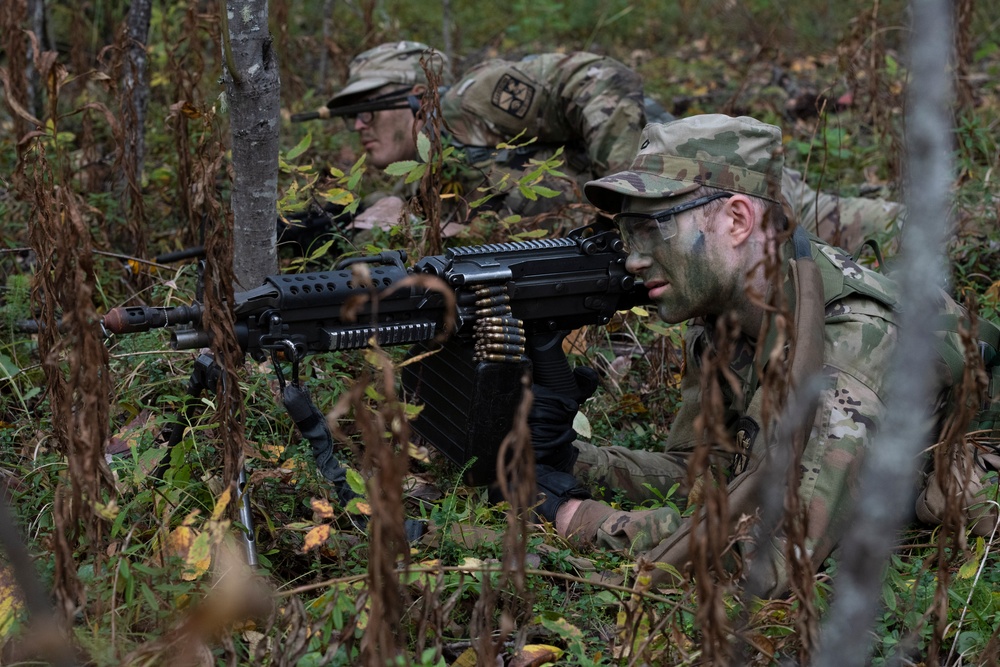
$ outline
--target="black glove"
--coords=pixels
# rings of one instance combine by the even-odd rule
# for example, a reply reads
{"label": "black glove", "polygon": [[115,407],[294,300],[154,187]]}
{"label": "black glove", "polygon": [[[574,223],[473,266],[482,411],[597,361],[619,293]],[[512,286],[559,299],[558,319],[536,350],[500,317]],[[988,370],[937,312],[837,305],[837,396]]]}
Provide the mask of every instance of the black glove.
{"label": "black glove", "polygon": [[572,424],[580,403],[592,395],[599,383],[598,374],[590,367],[579,367],[572,372],[578,389],[574,397],[558,393],[544,386],[536,384],[532,388],[534,399],[527,421],[532,437],[536,463],[546,465],[565,473],[571,472],[578,454],[577,450],[571,445],[577,436]]}
{"label": "black glove", "polygon": [[555,469],[550,466],[539,464],[536,468],[536,481],[540,502],[535,508],[535,514],[551,523],[555,523],[557,511],[566,501],[572,498],[579,499],[590,499],[590,494],[573,475]]}

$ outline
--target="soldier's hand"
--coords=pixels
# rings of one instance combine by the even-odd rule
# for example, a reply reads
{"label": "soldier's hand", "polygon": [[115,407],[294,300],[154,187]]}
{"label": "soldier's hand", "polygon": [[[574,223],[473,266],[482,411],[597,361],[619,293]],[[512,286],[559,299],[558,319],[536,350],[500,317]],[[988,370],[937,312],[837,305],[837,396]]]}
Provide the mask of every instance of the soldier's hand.
{"label": "soldier's hand", "polygon": [[572,475],[566,472],[560,471],[546,465],[536,465],[536,483],[539,495],[539,502],[535,508],[535,513],[540,517],[551,523],[555,524],[558,510],[566,502],[571,499],[587,499],[591,497],[587,489]]}
{"label": "soldier's hand", "polygon": [[385,196],[356,216],[352,223],[352,228],[365,230],[377,228],[387,231],[399,224],[403,209],[404,203],[401,198],[394,196]]}

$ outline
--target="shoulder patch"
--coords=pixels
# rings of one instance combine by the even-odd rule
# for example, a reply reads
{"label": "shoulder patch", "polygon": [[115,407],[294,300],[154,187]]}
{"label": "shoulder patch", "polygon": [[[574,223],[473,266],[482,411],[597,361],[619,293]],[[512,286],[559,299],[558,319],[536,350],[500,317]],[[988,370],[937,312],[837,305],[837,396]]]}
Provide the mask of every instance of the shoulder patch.
{"label": "shoulder patch", "polygon": [[505,72],[498,81],[494,88],[491,100],[493,106],[519,119],[524,118],[530,108],[536,92],[534,86]]}

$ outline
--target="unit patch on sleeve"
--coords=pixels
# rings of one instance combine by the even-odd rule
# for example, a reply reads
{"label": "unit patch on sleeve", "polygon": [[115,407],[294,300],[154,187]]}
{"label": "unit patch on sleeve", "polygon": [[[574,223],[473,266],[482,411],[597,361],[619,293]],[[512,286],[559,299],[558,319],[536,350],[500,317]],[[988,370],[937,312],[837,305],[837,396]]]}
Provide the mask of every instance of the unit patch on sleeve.
{"label": "unit patch on sleeve", "polygon": [[536,91],[533,86],[508,74],[504,74],[498,81],[494,88],[491,100],[493,105],[499,109],[517,118],[524,118],[530,108]]}

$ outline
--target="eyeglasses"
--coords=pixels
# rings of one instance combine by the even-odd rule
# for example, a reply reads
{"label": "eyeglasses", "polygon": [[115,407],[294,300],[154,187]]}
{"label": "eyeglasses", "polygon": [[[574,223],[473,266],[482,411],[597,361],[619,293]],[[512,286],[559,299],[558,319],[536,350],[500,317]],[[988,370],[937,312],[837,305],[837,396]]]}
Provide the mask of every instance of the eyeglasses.
{"label": "eyeglasses", "polygon": [[374,108],[362,110],[344,115],[344,119],[349,129],[353,129],[356,121],[360,120],[362,124],[369,126],[373,121],[376,113],[381,110],[409,108],[409,103],[407,99],[411,92],[411,88],[403,88],[366,99],[354,106],[366,106],[370,105]]}
{"label": "eyeglasses", "polygon": [[700,207],[718,199],[731,197],[733,193],[721,192],[695,199],[656,213],[623,212],[614,216],[613,220],[619,231],[626,252],[630,252],[635,248],[650,248],[652,243],[668,240],[678,233],[676,218],[678,214]]}

